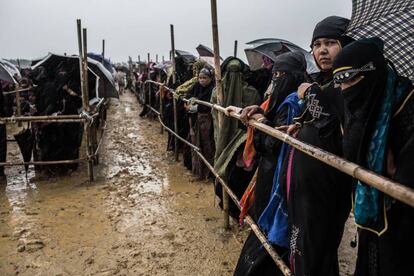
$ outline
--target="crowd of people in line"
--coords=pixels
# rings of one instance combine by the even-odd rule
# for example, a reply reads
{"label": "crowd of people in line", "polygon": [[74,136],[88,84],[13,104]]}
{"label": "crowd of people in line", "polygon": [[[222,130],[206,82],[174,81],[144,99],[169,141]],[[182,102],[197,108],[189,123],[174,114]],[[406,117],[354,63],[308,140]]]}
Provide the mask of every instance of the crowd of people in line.
{"label": "crowd of people in line", "polygon": [[[223,97],[221,104],[230,112],[240,112],[241,121],[226,116],[222,117],[209,107],[194,103],[194,99],[217,103],[213,68],[201,60],[181,62],[182,70],[177,67],[177,83],[172,83],[165,73],[151,66],[135,76],[138,84],[148,79],[165,83],[176,91],[176,95],[152,85],[135,87],[138,95],[147,94],[141,102],[156,107],[163,101],[163,121],[173,130],[173,97],[178,97],[178,133],[200,149],[202,153],[241,200],[242,211],[234,204],[230,204],[230,215],[242,223],[246,214],[250,214],[266,235],[268,240],[289,266],[294,275],[339,275],[338,252],[346,222],[352,209],[358,229],[358,251],[355,276],[411,275],[413,270],[410,262],[411,250],[414,246],[414,210],[407,205],[268,135],[254,129],[248,122],[252,119],[285,132],[301,141],[337,155],[409,187],[414,188],[414,104],[413,85],[409,79],[398,75],[391,62],[384,58],[384,43],[378,38],[366,38],[356,41],[345,35],[349,20],[338,16],[329,16],[315,26],[310,44],[314,59],[320,70],[319,74],[310,76],[306,71],[306,59],[301,52],[285,52],[273,60],[263,57],[263,68],[253,71],[242,60],[230,56],[221,64]],[[252,231],[246,240],[233,275],[283,275]],[[185,165],[202,180],[213,179],[212,175],[199,157],[186,144],[178,143]],[[174,150],[173,136],[169,135],[168,150]],[[216,196],[222,197],[221,186],[216,184]],[[141,116],[150,116],[145,106]],[[182,98],[189,99],[188,103],[183,103]]]}
{"label": "crowd of people in line", "polygon": [[[82,102],[78,64],[74,67],[72,63],[61,62],[58,66],[41,66],[21,69],[21,76],[13,76],[19,85],[0,79],[0,117],[25,116],[79,115],[82,108]],[[79,149],[82,143],[83,125],[77,122],[59,123],[37,122],[29,122],[22,125],[22,129],[14,137],[22,153],[24,161],[39,161],[75,160],[79,158]],[[35,171],[49,174],[59,174],[69,172],[78,168],[78,163],[58,165],[35,165]],[[5,124],[0,124],[0,162],[6,162],[7,152],[7,137]],[[5,179],[4,167],[0,165],[0,176]],[[89,81],[90,90],[93,91],[93,81]],[[17,98],[15,91],[17,87],[20,92]]]}

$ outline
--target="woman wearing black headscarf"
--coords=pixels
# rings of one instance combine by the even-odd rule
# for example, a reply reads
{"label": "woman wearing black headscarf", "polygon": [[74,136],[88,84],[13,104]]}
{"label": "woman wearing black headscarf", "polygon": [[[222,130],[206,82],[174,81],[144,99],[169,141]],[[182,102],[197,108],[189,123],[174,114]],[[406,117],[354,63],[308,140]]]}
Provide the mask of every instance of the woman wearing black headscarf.
{"label": "woman wearing black headscarf", "polygon": [[[300,151],[292,149],[285,160],[285,168],[281,174],[281,185],[285,190],[287,199],[290,234],[290,265],[294,275],[339,275],[339,269],[337,251],[341,241],[344,225],[348,217],[350,209],[351,184],[350,179],[346,175]],[[303,142],[313,145],[340,156],[342,155],[342,142],[343,102],[339,89],[335,88],[332,79],[332,63],[335,57],[341,50],[344,43],[342,37],[349,22],[347,19],[335,16],[331,16],[323,20],[316,25],[313,35],[311,46],[315,60],[321,71],[317,84],[302,84],[298,91],[299,97],[304,99],[306,106],[306,110],[299,118],[296,125],[301,127],[292,134]]]}
{"label": "woman wearing black headscarf", "polygon": [[[375,172],[391,178],[397,182],[414,189],[414,92],[412,83],[407,79],[398,76],[392,66],[388,65],[382,54],[383,42],[376,38],[357,41],[345,47],[335,60],[334,65],[335,72],[334,79],[341,87],[345,103],[344,154],[346,158]],[[414,245],[414,209],[385,195],[374,188],[355,180],[354,207],[355,220],[359,228],[359,240],[358,255],[355,276],[412,275],[412,249]]]}
{"label": "woman wearing black headscarf", "polygon": [[[272,93],[264,104],[265,110],[257,106],[251,106],[244,109],[251,112],[242,112],[243,121],[247,122],[249,118],[255,118],[268,125],[273,127],[287,124],[289,106],[285,105],[281,106],[287,96],[296,91],[298,86],[305,80],[306,65],[306,61],[302,53],[296,52],[290,52],[278,56],[273,67],[273,84]],[[274,176],[278,160],[279,151],[281,143],[279,140],[257,131],[254,135],[254,147],[258,154],[256,158],[260,160],[259,162],[255,187],[253,203],[249,211],[255,221],[257,221],[268,204],[270,199]],[[278,268],[261,243],[252,231],[248,237],[242,250],[234,275],[282,275]],[[286,254],[288,249],[279,244],[274,244],[279,254]]]}
{"label": "woman wearing black headscarf", "polygon": [[[193,104],[185,104],[185,108],[187,109],[189,120],[190,130],[189,134],[190,142],[200,148],[202,153],[211,164],[213,161],[215,150],[213,134],[213,124],[211,112],[211,108],[201,105]],[[213,74],[211,70],[207,68],[200,69],[198,76],[198,80],[187,93],[186,98],[191,100],[193,98],[204,101],[209,101],[214,87]],[[195,152],[192,152],[192,172],[200,178],[200,180],[206,180],[210,176],[210,172],[203,162]]]}

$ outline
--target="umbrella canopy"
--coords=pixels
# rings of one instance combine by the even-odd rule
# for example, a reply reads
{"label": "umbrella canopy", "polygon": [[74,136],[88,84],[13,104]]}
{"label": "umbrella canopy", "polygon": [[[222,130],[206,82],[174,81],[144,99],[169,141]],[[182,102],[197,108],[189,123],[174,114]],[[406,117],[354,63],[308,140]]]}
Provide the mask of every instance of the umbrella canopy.
{"label": "umbrella canopy", "polygon": [[14,84],[18,82],[17,81],[15,78],[15,76],[19,77],[20,79],[21,75],[19,71],[16,66],[9,62],[3,59],[0,59],[0,80],[6,81]]}
{"label": "umbrella canopy", "polygon": [[[71,81],[71,85],[70,88],[80,95],[81,94],[79,66],[79,58],[76,56],[65,56],[49,53],[47,56],[35,64],[32,68],[33,70],[41,66],[45,67],[50,78],[54,78],[56,71],[60,69],[64,69],[68,74]],[[88,74],[88,83],[89,99],[91,100],[97,96],[96,78],[94,74]]]}
{"label": "umbrella canopy", "polygon": [[[206,62],[211,66],[214,68],[215,64],[214,63],[214,51],[208,47],[201,44],[198,44],[200,45],[196,47],[197,52],[199,53],[200,59]],[[222,63],[222,59],[220,56],[220,63]]]}
{"label": "umbrella canopy", "polygon": [[189,63],[191,63],[195,61],[196,59],[196,57],[192,54],[189,52],[181,50],[175,50],[176,56],[179,57],[183,58],[184,62]]}
{"label": "umbrella canopy", "polygon": [[302,48],[291,42],[286,40],[275,38],[268,38],[264,39],[260,39],[256,40],[246,43],[252,47],[245,49],[245,53],[248,60],[249,65],[252,70],[256,70],[261,68],[262,62],[262,57],[265,56],[269,58],[274,61],[277,56],[283,53],[287,52],[298,51],[303,53],[306,59],[307,63],[307,70],[308,74],[313,74],[319,72],[319,70],[316,65],[312,54]]}
{"label": "umbrella canopy", "polygon": [[103,65],[103,64],[93,59],[88,58],[88,68],[92,70],[98,77],[98,94],[100,98],[119,98],[119,95],[116,89],[115,84],[113,77],[113,76]]}
{"label": "umbrella canopy", "polygon": [[168,61],[164,61],[166,62],[156,64],[155,63],[154,68],[156,68],[156,69],[164,71],[166,74],[168,70],[171,66],[172,68],[172,62]]}
{"label": "umbrella canopy", "polygon": [[214,57],[214,51],[208,47],[201,44],[199,44],[196,48],[196,49],[200,56],[207,57]]}
{"label": "umbrella canopy", "polygon": [[380,37],[384,42],[385,57],[392,61],[396,68],[399,74],[408,77],[414,81],[414,0],[353,0],[353,5],[351,21],[348,27],[347,35],[355,39],[374,37]]}
{"label": "umbrella canopy", "polygon": [[[112,75],[101,63],[95,60],[88,58],[88,70],[94,73],[88,75],[89,79],[88,87],[89,89],[89,97],[91,101],[94,98],[114,97],[118,99],[118,94],[116,91]],[[79,61],[78,56],[65,56],[49,53],[47,56],[35,64],[32,69],[42,66],[47,67],[52,72],[60,68],[65,68],[71,76],[71,78],[76,79],[78,84],[80,84]],[[76,89],[80,94],[80,85],[79,85],[73,89]]]}
{"label": "umbrella canopy", "polygon": [[[104,66],[111,74],[115,72],[114,67],[112,63],[109,59],[105,58],[103,61],[103,64]],[[87,56],[92,59],[102,63],[103,56],[100,54],[92,53],[88,53]]]}

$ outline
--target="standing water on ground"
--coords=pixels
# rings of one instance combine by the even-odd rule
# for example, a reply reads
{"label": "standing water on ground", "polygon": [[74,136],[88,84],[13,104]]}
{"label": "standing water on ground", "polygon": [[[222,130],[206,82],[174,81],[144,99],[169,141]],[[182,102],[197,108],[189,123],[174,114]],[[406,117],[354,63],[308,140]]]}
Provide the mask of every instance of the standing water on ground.
{"label": "standing water on ground", "polygon": [[[23,167],[6,168],[7,183],[0,183],[0,275],[217,275],[231,275],[235,266],[248,230],[235,225],[231,231],[224,231],[221,212],[215,205],[213,184],[204,182],[197,182],[181,164],[174,161],[173,153],[166,152],[166,137],[161,135],[159,123],[153,120],[139,118],[139,106],[134,96],[128,92],[112,103],[108,112],[108,122],[99,164],[95,169],[96,179],[93,183],[87,182],[86,166],[82,164],[77,171],[63,177],[46,178],[37,176],[31,170],[26,181]],[[353,259],[354,250],[349,249],[349,240],[353,237],[354,229],[346,227],[341,265],[342,275],[351,275],[353,264],[348,260]],[[10,145],[8,160],[16,159],[20,154],[14,145]]]}

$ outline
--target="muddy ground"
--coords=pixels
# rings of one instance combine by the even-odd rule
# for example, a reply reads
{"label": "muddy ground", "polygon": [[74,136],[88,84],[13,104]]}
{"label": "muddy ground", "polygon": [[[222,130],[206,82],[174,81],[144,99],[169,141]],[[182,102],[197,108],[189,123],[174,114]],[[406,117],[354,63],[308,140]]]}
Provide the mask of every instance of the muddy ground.
{"label": "muddy ground", "polygon": [[[19,167],[7,168],[7,183],[0,183],[0,275],[218,275],[231,275],[249,229],[238,227],[234,222],[231,231],[223,231],[221,211],[216,207],[212,183],[197,182],[181,164],[175,162],[171,153],[166,152],[165,135],[161,136],[158,121],[138,118],[140,109],[133,95],[128,93],[122,96],[120,101],[113,101],[108,112],[108,125],[99,165],[95,167],[96,181],[92,183],[87,182],[86,169],[84,165],[68,176],[51,177],[37,176],[31,170],[26,181],[24,169]],[[355,232],[352,223],[348,223],[340,250],[342,275],[351,275],[354,264],[355,250],[348,245]],[[19,152],[11,143],[7,160],[18,160]]]}

